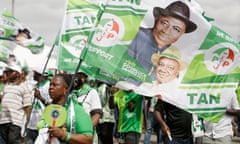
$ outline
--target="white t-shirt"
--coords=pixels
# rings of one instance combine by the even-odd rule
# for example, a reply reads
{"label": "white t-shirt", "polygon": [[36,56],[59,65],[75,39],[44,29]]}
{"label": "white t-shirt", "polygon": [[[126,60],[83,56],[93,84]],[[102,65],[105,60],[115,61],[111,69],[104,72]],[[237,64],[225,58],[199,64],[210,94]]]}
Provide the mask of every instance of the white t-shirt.
{"label": "white t-shirt", "polygon": [[88,94],[82,95],[78,97],[78,102],[82,103],[83,104],[83,108],[87,111],[86,112],[90,114],[91,111],[98,109],[102,109],[101,103],[100,100],[99,95],[96,89],[91,89]]}

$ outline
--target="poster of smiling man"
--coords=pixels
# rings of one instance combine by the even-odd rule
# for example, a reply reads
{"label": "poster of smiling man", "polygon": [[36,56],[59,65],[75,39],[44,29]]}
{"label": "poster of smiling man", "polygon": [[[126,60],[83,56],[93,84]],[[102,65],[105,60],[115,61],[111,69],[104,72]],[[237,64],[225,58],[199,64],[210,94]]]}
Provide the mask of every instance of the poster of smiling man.
{"label": "poster of smiling man", "polygon": [[67,6],[61,36],[58,68],[69,71],[74,71],[81,57],[82,63],[80,69],[93,76],[98,79],[110,78],[117,87],[127,90],[132,90],[137,93],[147,96],[159,96],[161,99],[193,113],[196,113],[209,120],[217,122],[225,110],[229,100],[228,96],[235,95],[235,91],[239,78],[239,53],[240,47],[238,43],[222,30],[209,22],[207,18],[203,15],[204,11],[196,1],[192,0],[161,0],[157,1],[151,0],[136,0],[130,1],[126,0],[90,1],[81,0],[77,2],[74,0],[69,0]]}

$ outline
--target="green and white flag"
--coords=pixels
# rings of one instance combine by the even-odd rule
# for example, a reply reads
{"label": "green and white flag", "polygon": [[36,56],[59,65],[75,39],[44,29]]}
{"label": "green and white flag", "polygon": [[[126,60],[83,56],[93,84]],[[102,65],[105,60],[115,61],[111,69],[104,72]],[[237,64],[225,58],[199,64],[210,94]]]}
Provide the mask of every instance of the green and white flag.
{"label": "green and white flag", "polygon": [[93,30],[95,25],[97,21],[97,17],[99,9],[101,9],[101,5],[100,5],[82,0],[70,0],[66,2],[65,13],[63,21],[63,26],[61,30],[61,32],[59,44],[60,50],[59,48],[58,69],[59,69],[67,71],[74,72],[79,62],[80,56],[84,47],[87,42],[88,37]]}
{"label": "green and white flag", "polygon": [[[4,10],[1,15],[0,18],[0,39],[3,40],[7,40],[15,42],[15,43],[27,48],[34,54],[36,54],[40,53],[43,49],[45,45],[45,42],[43,38],[38,34],[33,31],[29,28],[24,25],[17,19],[13,16],[12,15],[9,11],[5,10]],[[31,38],[20,41],[18,41],[16,40],[16,36],[19,32],[25,30],[23,29],[28,30],[30,37]]]}
{"label": "green and white flag", "polygon": [[12,52],[10,50],[9,46],[5,41],[1,40],[0,41],[0,60],[1,62],[5,62],[6,63],[8,59],[8,57]]}
{"label": "green and white flag", "polygon": [[[189,1],[185,0],[178,1],[172,0],[151,1],[147,0],[125,1],[117,1],[113,0],[101,1],[81,0],[77,2],[74,0],[68,0],[66,8],[60,42],[61,46],[60,50],[58,68],[69,71],[74,71],[81,57],[84,68],[80,69],[100,79],[101,73],[109,80],[113,80],[118,87],[128,90],[133,90],[137,93],[148,96],[156,96],[187,111],[194,113],[210,121],[215,122],[219,121],[231,99],[236,96],[235,92],[240,76],[239,62],[240,58],[239,52],[240,45],[227,34],[216,26],[212,25],[209,21],[214,20],[206,16],[206,15],[197,2],[193,0]],[[186,24],[186,32],[177,40],[161,48],[157,45],[152,32],[155,25],[161,25],[167,27],[169,22],[164,19],[160,23],[154,24],[159,18],[174,17]],[[165,59],[171,59],[175,61],[176,67],[168,66],[163,61],[159,61]],[[174,26],[171,31],[172,35],[180,30]],[[175,77],[170,78],[169,73],[175,70]],[[189,15],[185,13],[189,8]],[[183,9],[178,7],[184,7]]]}

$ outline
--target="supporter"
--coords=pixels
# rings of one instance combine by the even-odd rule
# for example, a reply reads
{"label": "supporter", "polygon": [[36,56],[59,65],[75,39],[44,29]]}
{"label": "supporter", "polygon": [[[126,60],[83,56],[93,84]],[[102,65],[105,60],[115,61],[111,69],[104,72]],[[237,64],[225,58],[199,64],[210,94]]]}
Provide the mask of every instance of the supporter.
{"label": "supporter", "polygon": [[100,97],[102,108],[103,106],[103,114],[99,121],[99,122],[97,125],[97,132],[98,136],[99,144],[113,144],[113,132],[115,120],[114,117],[114,110],[113,97],[111,93],[111,87],[105,83],[100,81],[98,81],[97,84],[97,89]]}
{"label": "supporter", "polygon": [[[91,117],[93,126],[94,128],[95,129],[103,112],[99,95],[97,91],[94,87],[91,87],[87,82],[89,81],[87,80],[88,76],[84,73],[82,72],[78,72],[74,81],[75,84],[74,87],[75,90],[73,91],[78,97],[78,102],[82,104],[84,109],[88,112]],[[97,135],[95,131],[94,133],[94,143],[96,144],[97,142]]]}
{"label": "supporter", "polygon": [[213,144],[211,143],[220,144],[226,144],[231,143],[233,135],[232,125],[232,121],[234,116],[240,115],[240,109],[237,97],[235,93],[232,93],[232,94],[228,96],[229,102],[227,105],[227,109],[225,113],[222,117],[218,123],[212,123],[208,121],[204,121],[205,134],[204,135],[202,139],[202,143],[205,144]]}
{"label": "supporter", "polygon": [[142,132],[143,118],[143,113],[142,109],[143,103],[143,96],[130,91],[118,90],[114,95],[114,102],[116,107],[117,105],[118,115],[118,123],[117,127],[119,135],[119,143],[122,144],[138,144],[140,141],[140,137]]}
{"label": "supporter", "polygon": [[[65,95],[70,91],[71,93],[71,88],[69,88],[70,84],[71,84],[72,76],[68,74],[56,74],[51,81],[49,89],[49,94],[52,100],[52,104],[55,104],[61,107],[61,106],[65,108],[67,113],[66,116],[67,116],[65,124],[59,127],[48,125],[46,121],[48,117],[41,116],[43,117],[39,123],[42,126],[37,139],[35,143],[38,144],[43,143],[47,143],[51,140],[53,141],[57,141],[63,143],[78,143],[91,144],[93,139],[92,135],[93,133],[93,129],[91,119],[90,117],[83,108],[75,99],[75,96],[71,94],[72,95]],[[66,96],[68,98],[67,103],[65,100]],[[46,110],[47,108],[44,109]],[[47,131],[48,133],[45,132]]]}
{"label": "supporter", "polygon": [[192,114],[189,113],[169,103],[163,101],[159,99],[156,105],[155,106],[154,114],[161,127],[163,134],[163,136],[164,144],[177,144],[175,143],[184,144],[193,144],[193,139],[191,127],[192,121]]}
{"label": "supporter", "polygon": [[147,144],[149,144],[151,139],[151,136],[153,133],[154,130],[156,132],[157,144],[161,144],[163,142],[162,137],[162,132],[159,124],[156,119],[154,115],[154,107],[157,101],[157,97],[153,97],[151,98],[147,98],[146,103],[147,101],[146,110],[146,128],[144,138],[144,142],[142,143]]}
{"label": "supporter", "polygon": [[32,103],[32,107],[29,121],[28,122],[26,133],[25,142],[27,144],[33,144],[36,139],[38,135],[38,133],[37,124],[41,117],[43,111],[46,106],[51,103],[51,99],[48,93],[48,91],[50,83],[47,73],[44,73],[41,68],[37,67],[34,67],[33,70],[33,79],[37,82],[33,91],[34,91],[34,98]]}
{"label": "supporter", "polygon": [[25,114],[27,119],[28,119],[30,115],[31,103],[32,96],[30,91],[25,83],[22,83],[21,74],[21,68],[17,65],[11,65],[6,68],[7,83],[4,88],[3,91],[2,106],[2,110],[0,113],[0,129],[1,129],[0,133],[5,143],[21,143],[21,132],[22,128],[26,125],[24,124]]}

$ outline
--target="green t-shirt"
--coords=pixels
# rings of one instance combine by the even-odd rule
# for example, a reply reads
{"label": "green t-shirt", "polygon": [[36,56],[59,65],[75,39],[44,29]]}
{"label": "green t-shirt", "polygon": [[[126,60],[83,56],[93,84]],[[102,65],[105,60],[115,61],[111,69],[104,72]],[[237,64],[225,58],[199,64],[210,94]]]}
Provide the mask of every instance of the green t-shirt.
{"label": "green t-shirt", "polygon": [[[143,96],[132,92],[128,92],[123,90],[119,90],[118,92],[114,94],[114,102],[118,109],[118,114],[119,118],[118,119],[118,132],[122,133],[131,132],[135,132],[140,133],[142,132],[143,114],[142,108]],[[132,108],[130,111],[129,106],[132,101],[134,104],[133,110]]]}

